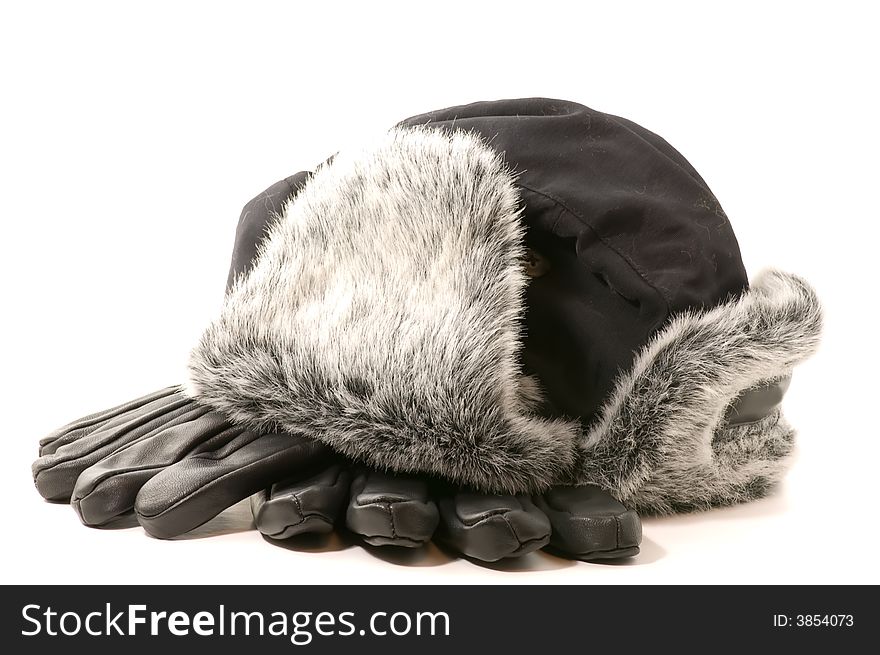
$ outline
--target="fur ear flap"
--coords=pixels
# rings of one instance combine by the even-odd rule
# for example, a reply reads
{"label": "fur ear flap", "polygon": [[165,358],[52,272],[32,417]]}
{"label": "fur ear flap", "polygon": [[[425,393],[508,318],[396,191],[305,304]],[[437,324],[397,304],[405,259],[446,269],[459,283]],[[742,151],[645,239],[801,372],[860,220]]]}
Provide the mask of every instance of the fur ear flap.
{"label": "fur ear flap", "polygon": [[252,271],[230,290],[219,318],[206,331],[189,358],[188,393],[246,425],[308,435],[353,458],[379,468],[441,476],[456,483],[487,491],[510,492],[538,489],[570,474],[579,432],[578,423],[540,418],[529,411],[536,395],[533,381],[520,378],[518,359],[525,278],[521,264],[524,251],[518,192],[513,177],[499,155],[473,134],[422,128],[395,128],[374,145],[359,152],[341,153],[314,174],[276,222]]}
{"label": "fur ear flap", "polygon": [[793,444],[794,432],[777,409],[758,422],[728,427],[723,422],[728,405],[742,392],[761,383],[788,375],[793,366],[810,356],[818,347],[822,325],[821,307],[813,289],[799,277],[770,270],[757,278],[751,289],[738,298],[704,312],[685,313],[674,318],[640,353],[631,371],[620,378],[613,393],[580,446],[579,483],[595,483],[614,491],[620,500],[645,513],[667,513],[742,502],[764,495],[784,474]]}

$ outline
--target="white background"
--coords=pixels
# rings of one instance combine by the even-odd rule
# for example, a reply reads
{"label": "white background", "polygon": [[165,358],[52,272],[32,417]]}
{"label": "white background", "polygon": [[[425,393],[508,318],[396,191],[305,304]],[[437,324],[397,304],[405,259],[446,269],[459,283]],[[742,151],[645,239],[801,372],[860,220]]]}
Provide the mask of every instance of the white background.
{"label": "white background", "polygon": [[[0,16],[0,175],[3,310],[0,323],[2,358],[2,582],[215,583],[367,582],[740,583],[877,583],[878,407],[877,394],[878,124],[876,20],[867,3],[707,3],[473,2],[398,3],[44,2],[4,3]],[[804,275],[816,286],[827,307],[827,329],[821,353],[797,370],[786,403],[786,415],[801,430],[796,467],[777,496],[747,506],[670,519],[645,519],[643,555],[624,565],[574,563],[539,553],[508,564],[481,566],[432,548],[409,553],[365,548],[333,538],[281,548],[261,540],[241,505],[186,539],[163,543],[137,529],[87,530],[67,506],[43,503],[32,486],[29,469],[39,437],[68,420],[178,381],[188,349],[219,306],[238,212],[245,202],[277,179],[312,166],[353,139],[415,113],[476,100],[539,95],[564,98],[629,118],[664,136],[692,162],[716,193],[734,225],[750,272],[772,265]]]}

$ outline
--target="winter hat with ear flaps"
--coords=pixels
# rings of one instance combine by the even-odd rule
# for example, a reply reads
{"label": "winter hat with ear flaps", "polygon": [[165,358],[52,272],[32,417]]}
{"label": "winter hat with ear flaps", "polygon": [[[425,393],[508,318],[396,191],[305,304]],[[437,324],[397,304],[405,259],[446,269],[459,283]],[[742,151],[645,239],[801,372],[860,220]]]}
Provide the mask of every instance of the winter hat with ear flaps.
{"label": "winter hat with ear flaps", "polygon": [[475,103],[410,118],[362,150],[339,153],[307,179],[270,228],[254,267],[234,281],[218,319],[209,326],[190,357],[188,393],[243,423],[308,435],[361,462],[395,471],[428,474],[488,492],[530,492],[556,484],[596,483],[636,509],[656,513],[702,508],[760,497],[783,474],[794,434],[777,407],[793,366],[816,350],[821,326],[820,307],[811,288],[797,277],[772,270],[749,285],[734,234],[716,198],[689,163],[660,137],[629,121],[560,100],[526,99]]}

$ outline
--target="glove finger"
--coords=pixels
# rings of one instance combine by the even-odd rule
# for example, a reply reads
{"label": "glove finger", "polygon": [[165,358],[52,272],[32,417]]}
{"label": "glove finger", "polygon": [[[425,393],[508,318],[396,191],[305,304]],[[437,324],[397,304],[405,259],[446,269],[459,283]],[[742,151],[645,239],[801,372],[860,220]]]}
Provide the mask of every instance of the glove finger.
{"label": "glove finger", "polygon": [[243,430],[230,424],[223,415],[198,406],[198,413],[193,413],[190,420],[168,427],[163,426],[135,441],[113,452],[82,472],[78,478],[70,500],[84,525],[99,526],[133,510],[137,493],[147,481],[164,469],[187,456],[220,448],[235,439]]}
{"label": "glove finger", "polygon": [[389,545],[411,547],[418,547],[430,540],[438,526],[439,516],[436,504],[430,499],[427,482],[413,477],[391,475],[372,470],[361,470],[355,477],[351,485],[350,500],[346,514],[347,528],[360,535],[368,544],[380,546]]}
{"label": "glove finger", "polygon": [[274,539],[285,539],[305,533],[324,533],[332,531],[349,496],[351,477],[347,467],[334,463],[310,477],[289,479],[262,490],[250,497],[250,503],[256,526],[261,533]]}
{"label": "glove finger", "polygon": [[574,487],[555,487],[534,501],[546,513],[552,525],[551,546],[566,556],[587,561],[628,557],[638,554],[642,536],[641,523],[636,512],[628,509],[608,493],[592,484]]}
{"label": "glove finger", "polygon": [[187,532],[203,524],[230,506],[279,480],[300,472],[312,471],[329,460],[331,451],[319,442],[294,435],[279,433],[263,434],[244,430],[226,445],[213,452],[204,452],[186,458],[162,471],[146,483],[137,495],[135,509],[139,522],[149,534],[161,538],[170,538]]}
{"label": "glove finger", "polygon": [[493,495],[467,492],[438,496],[441,518],[438,538],[450,547],[467,556],[484,561],[491,562],[505,558],[521,556],[546,546],[550,539],[551,527],[549,519],[527,496]]}
{"label": "glove finger", "polygon": [[60,447],[87,435],[106,424],[111,420],[120,416],[139,409],[157,400],[165,398],[174,394],[178,391],[178,387],[169,387],[105,410],[80,418],[61,427],[39,440],[39,456],[53,454]]}
{"label": "glove finger", "polygon": [[83,471],[114,451],[166,427],[187,422],[208,411],[180,394],[156,400],[137,411],[111,420],[99,429],[59,448],[53,453],[39,458],[32,464],[32,472],[35,484],[40,494],[48,500],[68,500],[79,476]]}

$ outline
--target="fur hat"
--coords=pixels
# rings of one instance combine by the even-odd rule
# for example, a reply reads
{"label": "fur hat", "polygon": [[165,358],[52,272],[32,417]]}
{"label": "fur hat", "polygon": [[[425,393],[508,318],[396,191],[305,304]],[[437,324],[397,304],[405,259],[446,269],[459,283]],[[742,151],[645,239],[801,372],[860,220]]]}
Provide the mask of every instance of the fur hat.
{"label": "fur hat", "polygon": [[794,435],[777,406],[793,366],[816,350],[822,317],[814,291],[800,278],[773,270],[757,277],[750,289],[730,223],[708,186],[682,156],[659,137],[633,123],[566,101],[526,99],[476,103],[410,118],[358,151],[340,152],[313,172],[279,183],[279,215],[259,240],[243,214],[238,240],[261,243],[253,268],[239,266],[251,253],[235,256],[225,306],[191,353],[187,390],[192,396],[250,426],[306,434],[361,462],[396,471],[428,474],[490,492],[531,492],[556,484],[596,483],[639,510],[660,513],[738,502],[763,495],[783,473]]}

